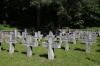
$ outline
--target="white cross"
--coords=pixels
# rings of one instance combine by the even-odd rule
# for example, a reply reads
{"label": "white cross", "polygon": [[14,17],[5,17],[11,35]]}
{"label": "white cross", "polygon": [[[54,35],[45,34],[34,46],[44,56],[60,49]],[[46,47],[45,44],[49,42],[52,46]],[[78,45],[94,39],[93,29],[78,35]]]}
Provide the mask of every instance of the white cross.
{"label": "white cross", "polygon": [[49,36],[47,44],[46,42],[44,42],[42,44],[43,47],[48,47],[48,58],[49,60],[53,60],[54,59],[54,55],[53,48],[61,48],[61,44],[60,43],[56,44],[58,43],[54,43],[54,38],[50,37]]}

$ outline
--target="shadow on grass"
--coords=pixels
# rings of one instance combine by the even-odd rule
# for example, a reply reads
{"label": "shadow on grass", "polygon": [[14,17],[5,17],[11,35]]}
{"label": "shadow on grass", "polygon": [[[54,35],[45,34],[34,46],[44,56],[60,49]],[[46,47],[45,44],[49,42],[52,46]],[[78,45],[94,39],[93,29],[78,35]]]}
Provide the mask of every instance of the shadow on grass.
{"label": "shadow on grass", "polygon": [[61,47],[61,49],[65,50],[65,47]]}
{"label": "shadow on grass", "polygon": [[[14,52],[18,52],[20,51],[14,50]],[[6,51],[9,52],[9,50]]]}
{"label": "shadow on grass", "polygon": [[54,41],[57,43],[59,43],[59,41]]}
{"label": "shadow on grass", "polygon": [[[48,54],[40,54],[42,55],[38,55],[41,57],[48,58]],[[56,56],[53,57],[56,58]]]}
{"label": "shadow on grass", "polygon": [[17,43],[20,44],[22,44],[22,42]]}
{"label": "shadow on grass", "polygon": [[73,50],[84,51],[85,53],[85,50],[84,49],[76,48]]}
{"label": "shadow on grass", "polygon": [[95,60],[87,57],[86,59],[92,61],[93,62],[97,62]]}
{"label": "shadow on grass", "polygon": [[100,52],[100,50],[96,50],[96,52]]}
{"label": "shadow on grass", "polygon": [[79,43],[82,44],[86,44],[84,43]]}
{"label": "shadow on grass", "polygon": [[100,43],[100,39],[97,39],[97,42]]}
{"label": "shadow on grass", "polygon": [[100,44],[96,45],[99,46],[100,46]]}
{"label": "shadow on grass", "polygon": [[[27,54],[27,52],[20,52],[23,54]],[[35,53],[32,53],[32,55],[35,55]]]}
{"label": "shadow on grass", "polygon": [[[61,47],[62,50],[65,50],[65,47]],[[70,47],[69,48],[70,50]]]}
{"label": "shadow on grass", "polygon": [[48,58],[48,55],[46,54],[42,54],[38,56]]}
{"label": "shadow on grass", "polygon": [[3,51],[7,49],[1,48],[2,52]]}
{"label": "shadow on grass", "polygon": [[38,46],[41,46],[39,43]]}
{"label": "shadow on grass", "polygon": [[26,52],[21,52],[22,54],[26,54]]}

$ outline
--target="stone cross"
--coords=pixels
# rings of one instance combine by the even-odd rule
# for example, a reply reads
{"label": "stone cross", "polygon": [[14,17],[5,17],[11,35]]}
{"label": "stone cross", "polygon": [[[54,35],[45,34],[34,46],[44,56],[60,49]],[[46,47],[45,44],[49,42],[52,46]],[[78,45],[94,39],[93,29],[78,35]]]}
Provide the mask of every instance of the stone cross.
{"label": "stone cross", "polygon": [[25,36],[26,38],[26,36],[28,33],[27,34],[27,29],[24,30]]}
{"label": "stone cross", "polygon": [[24,32],[22,32],[22,42],[26,41],[26,33]]}
{"label": "stone cross", "polygon": [[65,33],[67,34],[68,42],[73,42],[71,43],[76,44],[75,33],[76,32],[72,32],[70,33]]}
{"label": "stone cross", "polygon": [[68,39],[68,35],[66,33],[66,40],[65,44],[66,42],[65,49],[65,50],[69,50],[69,46]]}
{"label": "stone cross", "polygon": [[76,44],[75,33],[74,31],[73,33],[73,37],[72,35],[73,43],[74,44]]}
{"label": "stone cross", "polygon": [[90,45],[92,45],[93,41],[94,43],[96,39],[96,35],[94,34],[92,33],[94,32],[89,32],[91,33],[87,33],[86,36],[86,52],[90,52]]}
{"label": "stone cross", "polygon": [[75,32],[74,30],[75,36],[75,38],[79,38],[80,34],[79,36],[79,32],[81,31],[77,30]]}
{"label": "stone cross", "polygon": [[[46,36],[45,39],[46,40],[48,40],[49,37],[55,38],[55,35],[54,36],[51,30],[49,33],[50,34]],[[55,40],[57,39],[53,39]]]}
{"label": "stone cross", "polygon": [[86,34],[86,52],[90,52],[90,43],[89,36],[90,35]]}
{"label": "stone cross", "polygon": [[86,45],[86,50],[84,51],[89,52],[90,52],[90,46],[89,39],[89,35],[90,34],[86,33],[81,32],[80,35],[79,40],[81,43],[85,43]]}
{"label": "stone cross", "polygon": [[69,33],[66,33],[65,37],[64,35],[63,37],[61,32],[60,34],[61,35],[56,37],[59,38],[61,44],[63,39],[64,42],[65,40],[65,50],[69,50],[69,42],[68,44],[69,40],[68,37]]}
{"label": "stone cross", "polygon": [[[26,38],[22,38],[22,45],[27,46],[27,54],[25,54],[29,57],[33,56],[32,55],[32,47],[34,47],[38,46],[38,42],[36,36],[35,38],[35,42],[32,41],[32,36],[28,35],[26,35]],[[24,34],[26,33],[22,33]],[[23,36],[24,36],[25,35],[23,35]]]}
{"label": "stone cross", "polygon": [[17,32],[17,37],[20,38],[22,37],[20,33],[21,32]]}
{"label": "stone cross", "polygon": [[56,36],[56,38],[59,38],[60,42],[61,44],[62,42],[62,38],[65,38],[61,35],[63,34],[60,32],[60,36]]}
{"label": "stone cross", "polygon": [[39,39],[38,32],[35,32],[35,35],[32,37],[39,41]]}
{"label": "stone cross", "polygon": [[54,58],[54,53],[53,48],[61,48],[61,44],[59,43],[54,43],[54,38],[52,38],[52,36],[48,38],[48,42],[43,42],[42,45],[43,47],[47,47],[48,49],[48,58],[49,60],[53,60]]}
{"label": "stone cross", "polygon": [[40,31],[38,31],[38,41],[40,41],[41,40],[43,35],[42,35]]}
{"label": "stone cross", "polygon": [[9,52],[10,54],[14,53],[15,44],[17,43],[17,42],[14,32],[10,32],[10,36],[8,40],[6,40],[7,43],[11,43],[9,45]]}
{"label": "stone cross", "polygon": [[93,37],[95,36],[91,35],[89,34],[91,33],[87,32],[85,33],[81,33],[80,36],[79,40],[81,43],[85,43],[86,45],[86,52],[90,52],[90,47],[91,43],[92,43],[97,39]]}
{"label": "stone cross", "polygon": [[3,37],[3,33],[4,32],[0,31],[0,52],[1,50],[1,43],[4,42]]}
{"label": "stone cross", "polygon": [[89,32],[89,40],[91,40],[91,43],[90,43],[92,46],[92,43],[95,43],[96,37],[97,35],[93,32]]}
{"label": "stone cross", "polygon": [[15,37],[17,37],[17,30],[15,28],[14,33],[15,33]]}
{"label": "stone cross", "polygon": [[63,42],[61,41],[66,41],[66,37],[68,41],[68,35],[70,34],[66,33],[67,34],[63,36],[61,32],[60,35],[61,36],[56,36],[56,38],[59,38],[61,44]]}
{"label": "stone cross", "polygon": [[64,30],[62,30],[62,35],[65,35],[66,33],[66,31]]}

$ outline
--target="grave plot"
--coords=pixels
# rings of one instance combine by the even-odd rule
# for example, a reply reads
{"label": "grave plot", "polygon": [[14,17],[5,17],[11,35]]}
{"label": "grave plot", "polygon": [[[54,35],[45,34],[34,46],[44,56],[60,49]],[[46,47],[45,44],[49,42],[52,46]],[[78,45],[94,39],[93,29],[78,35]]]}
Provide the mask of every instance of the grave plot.
{"label": "grave plot", "polygon": [[34,37],[35,41],[33,43],[32,38],[34,38],[30,35],[26,35],[25,37],[25,32],[23,32],[22,35],[22,45],[26,46],[27,48],[27,55],[26,53],[27,57],[31,57],[32,55],[32,47],[37,47],[38,45],[37,37]]}
{"label": "grave plot", "polygon": [[60,35],[61,36],[56,36],[56,38],[58,38],[61,44],[63,40],[64,42],[65,40],[65,50],[69,50],[69,39],[70,41],[69,37],[68,39],[69,33],[67,33],[64,35],[63,36],[61,32]]}
{"label": "grave plot", "polygon": [[95,43],[97,35],[95,33],[91,32],[80,32],[80,35],[79,40],[81,43],[85,43],[86,39],[84,38],[86,38],[86,34],[88,34],[89,38],[90,42],[91,40],[90,44]]}
{"label": "grave plot", "polygon": [[51,37],[53,36],[49,37],[51,36],[48,37],[48,42],[43,42],[42,45],[43,47],[47,47],[48,49],[48,58],[49,60],[53,60],[54,58],[54,53],[53,49],[56,48],[61,48],[61,44],[60,43],[56,43],[54,42],[54,38]]}
{"label": "grave plot", "polygon": [[4,41],[9,44],[9,52],[10,54],[14,53],[15,44],[19,41],[16,40],[15,33],[14,32],[10,32],[10,36],[8,37],[9,38]]}
{"label": "grave plot", "polygon": [[68,42],[73,42],[73,44],[76,44],[75,34],[73,33],[69,34],[71,33],[67,33],[64,35],[63,36],[61,32],[60,35],[61,36],[56,36],[56,39],[57,37],[60,41],[61,44],[63,42],[61,41],[66,41],[66,36],[68,40]]}
{"label": "grave plot", "polygon": [[85,43],[86,45],[86,52],[90,52],[90,45],[94,42],[96,41],[96,36],[95,36],[92,34],[88,32],[86,33],[82,32],[80,35],[79,41],[82,43]]}

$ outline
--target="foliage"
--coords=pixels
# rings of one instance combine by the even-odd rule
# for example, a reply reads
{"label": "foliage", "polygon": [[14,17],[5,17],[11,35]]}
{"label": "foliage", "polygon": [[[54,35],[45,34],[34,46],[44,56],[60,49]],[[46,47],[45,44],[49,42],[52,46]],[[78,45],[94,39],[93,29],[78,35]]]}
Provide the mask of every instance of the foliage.
{"label": "foliage", "polygon": [[7,24],[6,23],[4,20],[3,24],[0,24],[0,30],[14,30],[16,28],[11,27]]}
{"label": "foliage", "polygon": [[54,24],[55,23],[51,22],[47,24],[49,25],[46,26],[46,29],[54,29]]}
{"label": "foliage", "polygon": [[38,28],[45,28],[45,26],[47,26],[53,22],[52,27],[61,28],[65,27],[74,28],[78,28],[95,27],[100,27],[100,3],[99,5],[100,1],[98,0],[73,0],[75,1],[71,0],[56,0],[58,1],[54,0],[15,0],[17,1],[9,0],[4,0],[0,2],[1,6],[0,7],[1,12],[0,10],[0,24],[2,24],[4,20],[7,23],[5,24],[9,24],[9,26],[14,27],[21,28],[19,29],[28,28],[33,28],[31,27]]}
{"label": "foliage", "polygon": [[0,25],[0,30],[14,30],[15,28],[10,27],[6,27],[2,25]]}
{"label": "foliage", "polygon": [[90,30],[96,30],[96,31],[100,30],[100,27],[88,27],[85,29]]}

